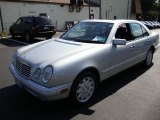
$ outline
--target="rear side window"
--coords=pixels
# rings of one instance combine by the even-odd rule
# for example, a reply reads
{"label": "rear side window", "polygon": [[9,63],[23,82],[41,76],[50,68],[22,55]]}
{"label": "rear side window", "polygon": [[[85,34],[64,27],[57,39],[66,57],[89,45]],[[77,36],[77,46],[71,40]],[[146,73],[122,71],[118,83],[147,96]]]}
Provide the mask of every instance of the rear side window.
{"label": "rear side window", "polygon": [[25,17],[24,16],[23,21],[25,24],[30,24],[28,25],[32,24],[32,18],[30,17]]}
{"label": "rear side window", "polygon": [[143,38],[143,34],[141,25],[135,23],[131,23],[130,25],[131,31],[131,33],[134,39],[138,39]]}
{"label": "rear side window", "polygon": [[142,27],[143,36],[145,37],[149,36],[149,34],[143,26]]}
{"label": "rear side window", "polygon": [[50,21],[52,20],[46,17],[37,17],[35,18],[34,19],[34,24],[39,25],[53,25],[52,21]]}

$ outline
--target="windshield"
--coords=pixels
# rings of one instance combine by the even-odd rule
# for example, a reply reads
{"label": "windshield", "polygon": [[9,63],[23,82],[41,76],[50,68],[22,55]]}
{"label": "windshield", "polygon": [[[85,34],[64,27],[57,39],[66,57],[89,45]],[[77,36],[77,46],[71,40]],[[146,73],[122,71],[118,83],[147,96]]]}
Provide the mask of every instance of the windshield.
{"label": "windshield", "polygon": [[109,35],[113,25],[113,23],[97,22],[81,22],[79,23],[72,28],[62,36],[60,37],[63,39],[71,41],[83,42],[90,43],[100,43],[104,44],[108,38]]}
{"label": "windshield", "polygon": [[50,21],[52,20],[46,17],[36,17],[34,22],[38,24],[39,25],[53,25],[52,21]]}

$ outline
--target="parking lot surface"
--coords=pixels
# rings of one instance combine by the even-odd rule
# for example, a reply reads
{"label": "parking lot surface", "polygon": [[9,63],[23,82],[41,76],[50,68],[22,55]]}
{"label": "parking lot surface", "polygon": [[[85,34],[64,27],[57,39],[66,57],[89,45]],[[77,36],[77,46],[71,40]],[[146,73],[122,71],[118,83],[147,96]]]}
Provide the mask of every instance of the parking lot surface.
{"label": "parking lot surface", "polygon": [[[40,120],[67,120],[71,119],[76,120],[134,120],[160,120],[160,58],[160,49],[156,52],[154,56],[153,65],[148,69],[146,69],[140,64],[125,71],[109,79],[101,84],[99,89],[95,97],[92,102],[84,106],[80,107],[76,107],[71,104],[65,100],[56,101],[50,102],[43,102],[34,97],[27,92],[21,89],[16,86],[14,80],[9,71],[8,67],[11,62],[12,55],[16,49],[32,43],[40,41],[44,39],[36,39],[30,43],[25,42],[22,38],[18,38],[14,40],[10,38],[0,39],[0,120],[33,120],[31,119]],[[154,32],[160,32],[160,30],[154,30]],[[56,37],[60,35],[62,33],[57,33]]]}

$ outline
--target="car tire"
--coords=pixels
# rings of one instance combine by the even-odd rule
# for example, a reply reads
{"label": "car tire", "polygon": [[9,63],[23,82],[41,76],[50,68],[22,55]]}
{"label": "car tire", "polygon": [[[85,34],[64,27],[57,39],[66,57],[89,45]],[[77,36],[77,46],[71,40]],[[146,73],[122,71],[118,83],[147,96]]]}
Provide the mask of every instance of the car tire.
{"label": "car tire", "polygon": [[146,67],[150,67],[152,65],[153,55],[153,51],[154,50],[150,49],[149,50],[147,53],[146,60],[145,58],[144,64]]}
{"label": "car tire", "polygon": [[98,84],[96,76],[91,72],[84,72],[79,75],[78,76],[73,83],[70,93],[70,101],[76,105],[82,105],[87,103],[91,100],[95,93],[97,88],[97,82]]}
{"label": "car tire", "polygon": [[26,41],[26,42],[30,42],[31,40],[31,36],[27,31],[24,35],[24,37]]}
{"label": "car tire", "polygon": [[50,39],[54,36],[47,36],[46,39]]}
{"label": "car tire", "polygon": [[10,32],[13,39],[15,39],[15,33],[12,31]]}

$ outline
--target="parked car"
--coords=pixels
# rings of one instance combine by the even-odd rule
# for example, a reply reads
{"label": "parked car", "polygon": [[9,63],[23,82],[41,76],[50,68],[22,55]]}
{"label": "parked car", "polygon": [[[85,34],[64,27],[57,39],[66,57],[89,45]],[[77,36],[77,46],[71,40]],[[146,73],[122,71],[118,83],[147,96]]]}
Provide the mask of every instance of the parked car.
{"label": "parked car", "polygon": [[156,21],[152,21],[156,24],[157,28],[160,28],[160,23]]}
{"label": "parked car", "polygon": [[149,29],[154,29],[154,26],[150,24],[145,21],[140,21]]}
{"label": "parked car", "polygon": [[69,97],[74,103],[83,104],[89,102],[92,98],[100,82],[138,63],[143,62],[144,65],[148,67],[152,64],[153,55],[158,48],[159,40],[159,36],[157,33],[151,32],[145,25],[140,22],[133,20],[85,20],[80,22],[72,28],[59,38],[54,38],[50,40],[41,42],[26,46],[17,50],[13,56],[12,62],[9,68],[18,86],[24,88],[33,95],[43,100],[49,101],[52,100],[56,100]]}
{"label": "parked car", "polygon": [[157,24],[152,21],[147,21],[155,27],[153,28],[158,28]]}
{"label": "parked car", "polygon": [[24,37],[26,41],[29,41],[35,37],[43,37],[47,39],[53,38],[52,37],[56,32],[56,30],[53,24],[53,23],[49,17],[35,16],[27,16],[25,17],[20,17],[10,28],[10,32],[13,38],[16,36],[20,36]]}
{"label": "parked car", "polygon": [[150,29],[154,29],[155,27],[153,24],[148,21],[146,21],[144,22],[152,28]]}

